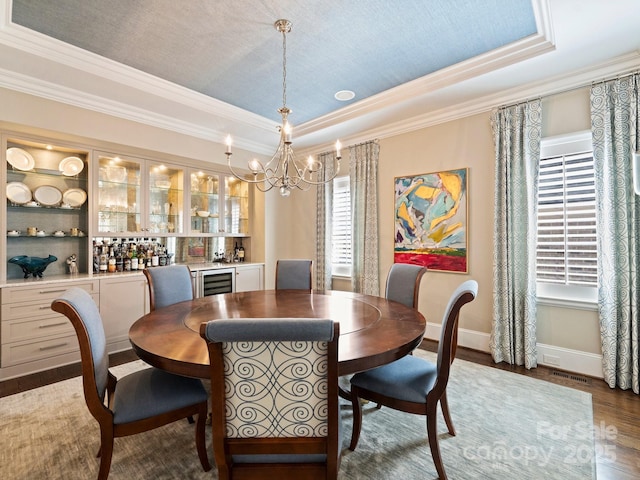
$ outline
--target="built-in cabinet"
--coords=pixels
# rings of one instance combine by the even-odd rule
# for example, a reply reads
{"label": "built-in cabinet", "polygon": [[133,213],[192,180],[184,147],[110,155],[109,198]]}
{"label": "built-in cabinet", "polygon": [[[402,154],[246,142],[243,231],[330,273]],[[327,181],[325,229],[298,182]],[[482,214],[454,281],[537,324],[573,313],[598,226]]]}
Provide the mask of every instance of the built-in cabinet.
{"label": "built-in cabinet", "polygon": [[235,283],[236,291],[240,292],[260,290],[264,289],[264,266],[260,264],[241,265],[237,264],[235,268],[236,279]]}
{"label": "built-in cabinet", "polygon": [[[146,279],[139,271],[126,274],[96,274],[93,267],[94,243],[119,239],[136,242],[157,242],[171,249],[177,261],[198,264],[224,259],[233,260],[234,247],[241,246],[245,249],[245,262],[251,262],[249,184],[219,172],[198,170],[191,165],[170,164],[153,158],[100,150],[90,146],[8,132],[0,133],[3,165],[0,169],[0,186],[6,190],[6,204],[0,217],[0,255],[2,259],[0,270],[1,335],[0,340],[0,380],[51,368],[79,360],[77,339],[70,321],[50,308],[51,301],[72,285],[83,288],[91,294],[100,310],[110,353],[130,348],[127,331],[135,320],[149,311]],[[264,289],[264,266],[234,262],[237,291]],[[42,279],[31,273],[27,279],[21,266],[8,260],[23,256],[39,258],[56,258],[42,273]]]}
{"label": "built-in cabinet", "polygon": [[79,287],[91,294],[96,304],[100,303],[99,280],[83,279],[83,280],[55,283],[48,283],[2,288],[0,292],[1,318],[1,379],[47,369],[79,360],[79,349],[76,335],[70,321],[64,316],[50,309],[51,302],[69,287]]}
{"label": "built-in cabinet", "polygon": [[149,296],[146,278],[143,274],[124,276],[104,277],[100,279],[100,298],[99,309],[103,323],[109,351],[120,351],[130,348],[128,337],[128,331],[134,321],[149,312]]}
{"label": "built-in cabinet", "polygon": [[234,177],[198,170],[191,170],[189,178],[190,210],[190,233],[215,234],[231,235],[241,237],[249,234],[249,191],[247,182],[240,181]]}
{"label": "built-in cabinet", "polygon": [[[71,146],[54,146],[49,143],[4,136],[2,140],[6,157],[5,179],[2,183],[6,192],[6,213],[1,220],[3,235],[0,245],[5,244],[5,258],[0,269],[0,279],[19,279],[26,275],[19,257],[28,256],[43,258],[52,256],[57,259],[47,266],[47,275],[65,274],[67,270],[66,259],[73,256],[79,270],[87,272],[88,266],[89,229],[88,224],[88,197],[90,190],[88,179],[88,150]],[[7,263],[11,259],[17,263]]]}
{"label": "built-in cabinet", "polygon": [[97,181],[97,213],[95,231],[97,235],[118,236],[136,234],[182,234],[185,230],[183,225],[184,203],[184,169],[148,160],[113,154],[97,153],[98,176]]}

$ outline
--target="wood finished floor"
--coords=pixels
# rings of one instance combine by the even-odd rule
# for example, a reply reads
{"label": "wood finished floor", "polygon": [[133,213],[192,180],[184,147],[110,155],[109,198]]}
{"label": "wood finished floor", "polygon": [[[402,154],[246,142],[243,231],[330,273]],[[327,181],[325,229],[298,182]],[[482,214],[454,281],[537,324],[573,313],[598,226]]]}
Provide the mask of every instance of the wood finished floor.
{"label": "wood finished floor", "polygon": [[[640,397],[629,391],[609,388],[602,380],[566,374],[544,367],[531,370],[505,364],[495,364],[487,353],[467,349],[458,348],[457,358],[508,371],[545,381],[591,393],[593,405],[594,428],[596,433],[596,464],[598,480],[635,480],[640,478]],[[74,364],[27,376],[0,382],[0,398],[81,375],[80,364]],[[110,360],[112,366],[137,359],[132,350],[111,355]],[[420,348],[431,351],[438,351],[436,342],[425,340]]]}

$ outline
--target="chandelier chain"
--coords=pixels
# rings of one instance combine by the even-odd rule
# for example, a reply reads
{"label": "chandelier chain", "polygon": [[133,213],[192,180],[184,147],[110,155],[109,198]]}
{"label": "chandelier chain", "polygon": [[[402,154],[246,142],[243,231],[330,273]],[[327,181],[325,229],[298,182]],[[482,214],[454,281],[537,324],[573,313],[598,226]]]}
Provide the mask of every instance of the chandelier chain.
{"label": "chandelier chain", "polygon": [[284,30],[282,31],[283,39],[283,108],[286,108],[286,72],[287,74],[286,67],[286,31]]}

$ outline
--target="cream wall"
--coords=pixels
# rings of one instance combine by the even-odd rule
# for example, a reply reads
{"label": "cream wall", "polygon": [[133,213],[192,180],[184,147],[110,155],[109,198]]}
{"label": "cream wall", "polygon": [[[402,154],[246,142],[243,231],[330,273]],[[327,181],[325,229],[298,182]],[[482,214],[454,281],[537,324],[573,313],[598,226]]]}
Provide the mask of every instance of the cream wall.
{"label": "cream wall", "polygon": [[[393,262],[394,203],[393,192],[394,177],[465,167],[469,167],[469,257],[468,274],[430,272],[423,278],[419,308],[428,320],[427,337],[437,338],[442,317],[450,294],[459,283],[471,277],[479,282],[479,298],[462,311],[460,322],[460,344],[487,352],[491,329],[493,296],[492,281],[493,257],[494,152],[489,112],[475,115],[401,135],[381,139],[379,168],[380,270],[380,291],[384,292],[386,273]],[[558,367],[599,376],[600,352],[597,312],[539,305],[538,316],[539,363],[544,364],[547,358],[556,358]],[[274,258],[314,258],[315,244],[315,195],[295,191],[289,199],[276,198],[272,204],[267,204],[267,224],[273,221],[279,230],[272,236],[278,240],[272,252]],[[543,136],[547,137],[590,129],[589,92],[587,88],[549,97],[543,99]],[[333,288],[348,289],[348,283],[340,280]],[[268,234],[268,245],[272,237]]]}
{"label": "cream wall", "polygon": [[[492,299],[491,291],[492,265],[493,185],[493,147],[488,112],[398,136],[380,140],[379,184],[381,293],[383,292],[385,276],[393,261],[394,235],[394,177],[468,167],[468,274],[430,271],[422,280],[419,308],[428,321],[427,337],[437,338],[443,314],[451,292],[463,281],[472,278],[479,282],[479,294],[473,304],[463,310],[460,319],[460,329],[489,334],[491,325]],[[473,333],[466,341],[475,348],[485,349],[482,336]]]}

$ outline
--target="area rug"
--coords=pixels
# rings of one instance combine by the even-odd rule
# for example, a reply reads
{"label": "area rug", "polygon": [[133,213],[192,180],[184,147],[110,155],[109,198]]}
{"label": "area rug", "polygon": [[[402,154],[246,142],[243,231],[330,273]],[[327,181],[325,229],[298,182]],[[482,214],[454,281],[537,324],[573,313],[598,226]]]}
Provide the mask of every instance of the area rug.
{"label": "area rug", "polygon": [[[448,393],[450,408],[457,433],[455,437],[448,435],[441,413],[438,419],[440,446],[446,471],[450,479],[591,480],[595,478],[595,460],[591,395],[584,392],[457,359],[453,364]],[[84,404],[81,381],[79,377],[0,399],[0,478],[16,480],[37,479],[93,479],[97,477],[99,428]],[[365,404],[362,435],[356,452],[348,451],[352,417],[349,403],[342,407],[345,435],[339,478],[346,480],[395,479],[437,479],[426,437],[426,423],[424,417],[397,412],[387,408],[377,410],[373,404]],[[216,479],[215,468],[209,473],[202,472],[196,453],[192,426],[184,420],[150,432],[115,440],[110,479]],[[111,369],[117,377],[146,366],[142,361],[136,361]],[[417,349],[416,354],[434,360],[434,354]]]}

